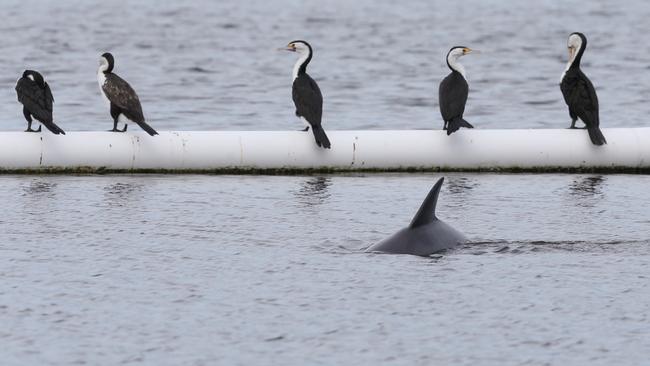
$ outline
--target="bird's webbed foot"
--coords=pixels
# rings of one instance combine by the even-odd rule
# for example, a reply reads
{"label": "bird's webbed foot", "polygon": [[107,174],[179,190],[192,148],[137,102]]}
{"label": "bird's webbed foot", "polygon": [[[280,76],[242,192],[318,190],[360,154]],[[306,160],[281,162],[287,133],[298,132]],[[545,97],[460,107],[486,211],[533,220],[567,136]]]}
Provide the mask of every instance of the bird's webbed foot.
{"label": "bird's webbed foot", "polygon": [[108,130],[108,132],[118,132],[123,133],[121,132],[126,132],[128,125],[125,125],[123,129],[121,129],[121,130],[116,127],[118,126],[113,126],[115,127],[111,130]]}
{"label": "bird's webbed foot", "polygon": [[305,127],[304,129],[298,130],[304,132],[305,132],[309,131],[309,127]]}

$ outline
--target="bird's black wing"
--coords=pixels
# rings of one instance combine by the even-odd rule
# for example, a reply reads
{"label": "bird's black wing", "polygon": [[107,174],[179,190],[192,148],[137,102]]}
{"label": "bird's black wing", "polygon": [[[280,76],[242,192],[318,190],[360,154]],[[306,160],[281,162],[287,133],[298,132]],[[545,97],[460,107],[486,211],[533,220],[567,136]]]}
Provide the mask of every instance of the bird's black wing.
{"label": "bird's black wing", "polygon": [[48,103],[50,111],[51,110],[53,110],[52,106],[54,103],[54,98],[48,83],[46,82],[44,82],[44,86],[46,101]]}
{"label": "bird's black wing", "polygon": [[440,84],[439,89],[439,102],[441,114],[444,121],[449,121],[456,117],[462,117],[468,96],[468,85],[463,76],[459,73],[454,71],[447,76]]}
{"label": "bird's black wing", "polygon": [[565,76],[561,84],[561,88],[565,101],[569,107],[571,118],[579,117],[584,122],[587,127],[599,127],[599,108],[598,101],[594,86],[585,74],[581,70],[574,71],[570,70]]}
{"label": "bird's black wing", "polygon": [[296,115],[303,117],[313,126],[321,126],[323,97],[320,90],[316,82],[307,74],[301,74],[293,81],[292,93],[293,99],[296,109]]}
{"label": "bird's black wing", "polygon": [[52,123],[53,100],[52,93],[46,83],[44,88],[42,88],[35,82],[26,77],[22,77],[16,84],[16,89],[18,100],[29,112],[33,117],[42,122],[48,123]]}
{"label": "bird's black wing", "polygon": [[106,75],[106,82],[103,84],[102,89],[111,103],[119,107],[124,115],[131,120],[135,122],[144,122],[144,118],[141,105],[138,96],[131,86],[124,80],[115,74],[110,73]]}

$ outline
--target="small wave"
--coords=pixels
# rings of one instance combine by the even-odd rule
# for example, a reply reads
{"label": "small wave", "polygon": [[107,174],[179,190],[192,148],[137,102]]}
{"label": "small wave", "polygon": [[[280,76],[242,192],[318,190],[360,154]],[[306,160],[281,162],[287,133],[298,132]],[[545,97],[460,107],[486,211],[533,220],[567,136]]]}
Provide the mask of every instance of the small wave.
{"label": "small wave", "polygon": [[465,244],[457,249],[462,250],[475,250],[480,247],[483,251],[481,254],[489,252],[496,253],[506,253],[513,254],[548,251],[581,252],[622,252],[631,250],[631,248],[648,248],[650,241],[646,240],[563,240],[555,241],[539,240],[517,241],[495,240],[487,241],[473,241]]}
{"label": "small wave", "polygon": [[214,71],[197,66],[193,66],[195,67],[191,67],[187,68],[187,71],[195,73],[213,73]]}
{"label": "small wave", "polygon": [[557,103],[557,100],[540,100],[534,101],[530,100],[532,101],[524,101],[524,104],[529,105],[537,106],[542,105],[551,105]]}

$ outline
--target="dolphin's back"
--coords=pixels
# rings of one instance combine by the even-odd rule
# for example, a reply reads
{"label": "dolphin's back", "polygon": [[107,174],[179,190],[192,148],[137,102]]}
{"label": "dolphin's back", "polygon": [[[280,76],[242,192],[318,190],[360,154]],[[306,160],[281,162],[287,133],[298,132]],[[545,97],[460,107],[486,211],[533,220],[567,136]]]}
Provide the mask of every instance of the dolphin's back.
{"label": "dolphin's back", "polygon": [[423,256],[428,256],[454,247],[467,241],[464,235],[443,221],[437,219],[432,223],[414,228],[409,227],[402,229],[390,237],[368,248],[367,251],[401,254],[409,254]]}
{"label": "dolphin's back", "polygon": [[456,246],[467,241],[464,235],[436,217],[435,210],[440,190],[444,179],[442,177],[433,187],[425,199],[408,227],[401,230],[390,237],[368,248],[366,252],[380,252],[402,254],[409,254],[423,256],[427,256]]}

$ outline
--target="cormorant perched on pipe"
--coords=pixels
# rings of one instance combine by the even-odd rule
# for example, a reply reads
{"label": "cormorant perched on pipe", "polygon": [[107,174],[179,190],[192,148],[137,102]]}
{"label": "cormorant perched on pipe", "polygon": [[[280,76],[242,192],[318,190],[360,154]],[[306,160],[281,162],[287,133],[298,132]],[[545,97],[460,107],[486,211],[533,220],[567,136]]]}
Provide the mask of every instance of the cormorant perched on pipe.
{"label": "cormorant perched on pipe", "polygon": [[447,64],[452,72],[441,81],[439,88],[439,102],[441,114],[444,121],[443,130],[446,130],[448,135],[458,130],[460,127],[473,128],[471,124],[463,119],[463,115],[468,95],[468,84],[465,78],[465,69],[458,61],[460,57],[475,51],[469,48],[461,46],[457,46],[450,49],[446,58]]}
{"label": "cormorant perched on pipe", "polygon": [[587,44],[587,38],[581,33],[576,32],[571,34],[568,39],[569,60],[561,80],[560,87],[567,105],[569,109],[569,113],[572,120],[570,128],[574,130],[576,121],[579,118],[585,125],[592,143],[599,146],[608,143],[599,128],[599,108],[598,101],[594,86],[586,75],[580,70],[580,63]]}
{"label": "cormorant perched on pipe", "polygon": [[136,123],[151,136],[159,134],[153,128],[146,123],[138,96],[131,86],[124,80],[112,72],[114,65],[114,58],[112,54],[108,53],[101,55],[97,77],[101,92],[110,106],[110,113],[114,122],[114,126],[111,132],[125,132],[128,126],[126,123],[122,130],[117,129],[118,120],[121,115]]}
{"label": "cormorant perched on pipe", "polygon": [[301,40],[296,40],[289,43],[283,50],[298,53],[300,56],[294,67],[293,72],[292,97],[296,108],[296,116],[300,118],[307,126],[303,131],[308,131],[311,126],[316,143],[320,147],[329,149],[331,147],[330,142],[321,124],[323,98],[320,90],[316,82],[306,73],[306,69],[312,58],[313,50],[308,42]]}
{"label": "cormorant perched on pipe", "polygon": [[17,93],[18,100],[23,106],[23,114],[28,123],[28,126],[25,132],[41,132],[41,126],[36,130],[31,129],[32,121],[32,117],[38,121],[54,134],[66,134],[63,130],[53,122],[53,107],[54,99],[48,83],[44,81],[43,77],[39,72],[32,70],[25,70],[22,76],[17,82],[15,89]]}

